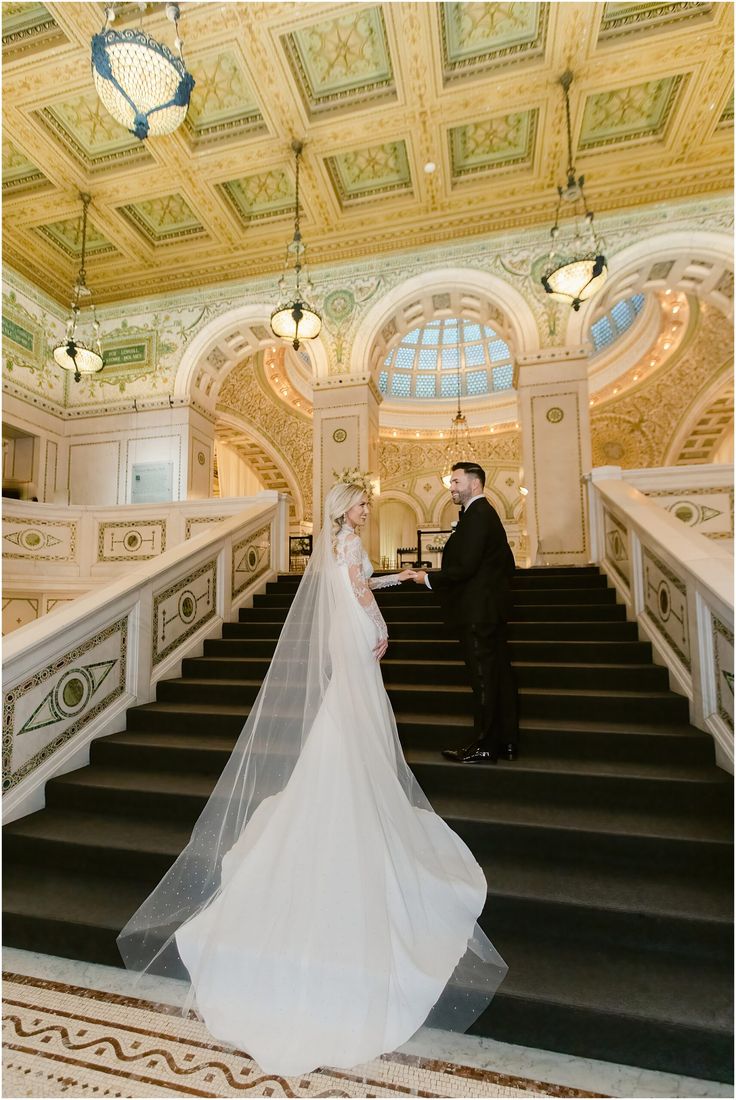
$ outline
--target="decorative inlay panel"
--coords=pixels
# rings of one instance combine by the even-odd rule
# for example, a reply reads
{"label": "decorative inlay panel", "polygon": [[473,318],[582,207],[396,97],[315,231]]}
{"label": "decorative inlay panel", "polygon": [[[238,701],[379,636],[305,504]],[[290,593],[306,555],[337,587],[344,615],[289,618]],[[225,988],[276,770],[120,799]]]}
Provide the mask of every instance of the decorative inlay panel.
{"label": "decorative inlay panel", "polygon": [[3,557],[13,559],[72,562],[76,561],[77,545],[77,523],[73,521],[36,520],[31,523],[26,519],[8,515],[3,522]]}
{"label": "decorative inlay panel", "polygon": [[664,133],[683,83],[682,73],[660,79],[590,95],[586,100],[578,145],[579,150],[589,150],[635,140],[653,140],[661,137]]}
{"label": "decorative inlay panel", "polygon": [[604,510],[604,522],[605,556],[612,567],[630,589],[631,582],[631,564],[629,559],[628,542],[628,533],[625,526],[621,521],[606,510]]}
{"label": "decorative inlay panel", "polygon": [[724,539],[733,538],[734,489],[700,487],[681,490],[642,490],[645,495],[670,512],[683,523],[698,530],[702,534],[714,539]]}
{"label": "decorative inlay panel", "polygon": [[10,596],[2,598],[2,610],[3,616],[2,631],[4,635],[39,618],[40,599],[36,597]]}
{"label": "decorative inlay panel", "polygon": [[98,529],[97,560],[101,562],[140,561],[155,557],[164,552],[166,548],[166,519],[155,519],[135,523],[127,521],[100,522]]}
{"label": "decorative inlay panel", "polygon": [[[65,255],[77,260],[81,255],[82,238],[81,233],[82,222],[81,217],[41,225],[36,228],[36,232],[62,250]],[[115,251],[114,245],[95,227],[93,219],[89,218],[87,229],[87,254],[91,256],[101,254],[105,254]]]}
{"label": "decorative inlay panel", "polygon": [[216,611],[217,559],[213,558],[185,577],[178,580],[172,585],[154,595],[153,606],[153,666],[158,665],[162,660],[215,615]]}
{"label": "decorative inlay panel", "polygon": [[544,54],[549,12],[548,3],[450,2],[437,5],[440,25],[443,60],[443,75],[445,82],[482,71],[522,61],[541,58]]}
{"label": "decorative inlay panel", "polygon": [[209,527],[221,522],[228,517],[221,515],[219,516],[207,516],[191,517],[186,519],[185,530],[185,540],[188,540],[205,532]]}
{"label": "decorative inlay panel", "polygon": [[687,603],[687,591],[685,583],[647,547],[642,547],[645,611],[647,618],[668,643],[689,671],[691,666],[690,643]]}
{"label": "decorative inlay panel", "polygon": [[356,9],[329,20],[321,21],[287,34],[281,39],[292,73],[306,105],[312,114],[345,106],[351,107],[395,95],[392,65],[388,49],[383,14],[380,6],[361,8]]}
{"label": "decorative inlay panel", "polygon": [[232,546],[232,596],[235,597],[270,569],[271,527],[267,525]]}
{"label": "decorative inlay panel", "polygon": [[456,179],[496,169],[520,165],[530,165],[533,158],[539,111],[535,109],[512,113],[451,128],[448,132],[452,177]]}
{"label": "decorative inlay panel", "polygon": [[715,672],[715,678],[717,709],[718,714],[728,725],[732,731],[734,727],[734,638],[732,630],[714,616],[712,622],[712,632]]}
{"label": "decorative inlay panel", "polygon": [[35,113],[38,120],[87,171],[95,172],[123,165],[151,162],[152,158],[144,143],[140,142],[113,118],[103,106],[95,90],[90,86],[89,90],[60,101],[52,102]]}
{"label": "decorative inlay panel", "polygon": [[5,692],[3,722],[3,790],[10,789],[55,752],[125,691],[128,620],[123,617],[29,678]]}
{"label": "decorative inlay panel", "polygon": [[344,205],[352,201],[399,191],[411,190],[411,178],[407,156],[406,143],[402,140],[343,153],[329,158],[325,161],[332,182],[340,201]]}
{"label": "decorative inlay panel", "polygon": [[708,21],[712,19],[713,3],[696,0],[676,0],[676,2],[659,3],[625,2],[605,2],[598,37],[599,43],[614,39],[636,35],[643,31],[663,31],[679,24]]}

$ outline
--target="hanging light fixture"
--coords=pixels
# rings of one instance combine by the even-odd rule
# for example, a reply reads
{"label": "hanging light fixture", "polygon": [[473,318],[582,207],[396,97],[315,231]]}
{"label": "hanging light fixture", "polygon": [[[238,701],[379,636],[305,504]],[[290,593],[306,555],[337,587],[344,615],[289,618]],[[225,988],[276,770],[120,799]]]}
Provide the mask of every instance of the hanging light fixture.
{"label": "hanging light fixture", "polygon": [[445,459],[442,480],[445,487],[449,489],[454,464],[461,461],[473,461],[472,447],[470,441],[470,432],[466,417],[461,408],[461,379],[458,355],[457,384],[457,411],[452,420],[448,440],[445,449]]}
{"label": "hanging light fixture", "polygon": [[[569,69],[559,79],[565,100],[568,154],[567,182],[565,187],[558,187],[558,201],[554,226],[551,231],[552,242],[548,266],[540,279],[545,291],[555,299],[570,305],[575,310],[601,288],[607,277],[607,263],[603,252],[604,243],[594,230],[594,214],[588,207],[584,192],[584,176],[577,177],[573,163],[569,91],[574,76]],[[560,242],[560,215],[564,204],[569,207],[574,219],[572,237]]]}
{"label": "hanging light fixture", "polygon": [[87,344],[78,339],[78,329],[80,325],[80,312],[85,300],[91,297],[91,293],[86,284],[85,260],[86,256],[87,212],[92,196],[83,192],[80,196],[83,205],[82,218],[82,236],[80,266],[71,304],[71,312],[67,321],[65,341],[52,349],[55,362],[63,369],[73,373],[75,382],[79,382],[82,374],[95,374],[103,369],[104,363],[100,337],[100,327],[96,317],[95,306],[91,305],[91,326],[92,338]]}
{"label": "hanging light fixture", "polygon": [[[295,210],[294,235],[287,247],[283,273],[278,283],[280,300],[270,319],[272,332],[278,337],[290,340],[297,351],[301,340],[314,338],[319,335],[322,323],[320,315],[306,299],[313,294],[314,288],[308,276],[303,291],[301,287],[302,270],[306,267],[306,248],[300,230],[299,203],[299,178],[300,160],[304,143],[294,140],[291,145],[296,161]],[[294,286],[290,291],[287,287],[287,278],[291,255],[294,259]]]}
{"label": "hanging light fixture", "polygon": [[[115,5],[106,7],[106,20],[102,31],[92,37],[92,69],[96,90],[103,104],[112,117],[141,140],[149,136],[159,136],[173,132],[184,121],[195,81],[186,68],[183,59],[183,43],[179,30],[180,9],[178,3],[166,3],[166,16],[174,23],[176,34],[175,41],[178,57],[141,28],[116,31],[109,25],[115,20]],[[142,2],[140,6],[142,12],[148,5]]]}

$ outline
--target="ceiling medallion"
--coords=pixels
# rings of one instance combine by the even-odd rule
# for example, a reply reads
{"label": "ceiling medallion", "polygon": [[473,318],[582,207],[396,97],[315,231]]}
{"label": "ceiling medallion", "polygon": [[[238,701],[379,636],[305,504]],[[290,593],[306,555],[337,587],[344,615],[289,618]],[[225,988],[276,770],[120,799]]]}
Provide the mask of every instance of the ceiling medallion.
{"label": "ceiling medallion", "polygon": [[[291,146],[295,155],[296,169],[294,231],[292,240],[287,247],[283,273],[278,283],[280,296],[278,305],[272,314],[270,322],[273,333],[278,337],[290,340],[295,350],[299,348],[301,340],[314,338],[319,335],[322,323],[321,316],[306,298],[314,293],[314,288],[308,276],[303,291],[300,285],[302,270],[306,265],[306,248],[300,230],[299,203],[299,180],[300,160],[303,149],[303,142],[294,139]],[[294,259],[294,284],[291,290],[287,290],[287,275],[290,265],[290,254]]]}
{"label": "ceiling medallion", "polygon": [[[150,136],[158,136],[171,133],[184,121],[195,81],[184,65],[182,50],[184,45],[179,32],[179,4],[165,3],[166,16],[174,23],[176,34],[175,41],[178,57],[140,27],[136,29],[113,30],[110,26],[116,16],[114,3],[106,8],[106,20],[102,31],[92,37],[92,70],[96,89],[101,101],[112,117],[141,140]],[[140,3],[141,16],[148,4]]]}
{"label": "ceiling medallion", "polygon": [[[607,277],[607,262],[603,253],[604,243],[598,236],[593,226],[594,214],[588,207],[584,192],[584,176],[577,177],[573,163],[569,91],[574,76],[569,69],[558,79],[564,94],[566,115],[568,154],[567,182],[565,187],[558,187],[558,200],[554,226],[551,231],[552,243],[547,266],[541,282],[546,292],[556,300],[569,304],[575,311],[601,288]],[[569,225],[567,239],[560,239],[560,215],[563,203],[567,205],[574,221]]]}
{"label": "ceiling medallion", "polygon": [[86,284],[85,260],[86,256],[87,214],[91,198],[90,194],[82,193],[80,197],[83,205],[82,218],[80,267],[74,288],[70,314],[67,323],[65,341],[53,348],[54,361],[63,369],[73,373],[75,382],[79,382],[82,374],[95,374],[103,369],[104,363],[100,337],[100,328],[93,304],[91,308],[91,340],[85,344],[78,338],[77,333],[80,323],[80,309],[84,299],[91,299],[91,293]]}

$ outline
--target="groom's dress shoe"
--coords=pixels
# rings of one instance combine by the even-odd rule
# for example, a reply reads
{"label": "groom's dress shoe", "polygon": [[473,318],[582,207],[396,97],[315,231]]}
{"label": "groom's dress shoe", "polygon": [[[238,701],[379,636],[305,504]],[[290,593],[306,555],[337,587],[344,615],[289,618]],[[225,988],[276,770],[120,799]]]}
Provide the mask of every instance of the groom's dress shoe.
{"label": "groom's dress shoe", "polygon": [[496,764],[498,757],[489,751],[485,750],[473,745],[465,749],[451,750],[450,749],[442,750],[443,754],[446,758],[455,762],[470,764],[482,763],[487,764]]}
{"label": "groom's dress shoe", "polygon": [[504,744],[500,754],[502,758],[509,761],[515,761],[518,757],[518,747],[513,743]]}

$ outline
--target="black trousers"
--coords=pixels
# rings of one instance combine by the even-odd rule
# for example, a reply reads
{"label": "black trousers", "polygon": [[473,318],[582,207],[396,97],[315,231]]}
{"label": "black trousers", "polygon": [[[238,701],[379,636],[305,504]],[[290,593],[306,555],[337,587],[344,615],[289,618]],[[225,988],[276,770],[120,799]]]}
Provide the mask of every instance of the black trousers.
{"label": "black trousers", "polygon": [[475,743],[484,750],[494,751],[507,744],[516,745],[518,741],[518,701],[515,675],[511,663],[505,623],[491,624],[479,623],[459,627],[459,637],[474,696],[474,721]]}

